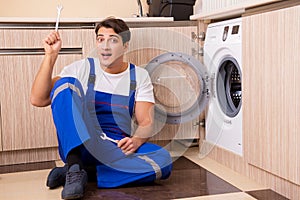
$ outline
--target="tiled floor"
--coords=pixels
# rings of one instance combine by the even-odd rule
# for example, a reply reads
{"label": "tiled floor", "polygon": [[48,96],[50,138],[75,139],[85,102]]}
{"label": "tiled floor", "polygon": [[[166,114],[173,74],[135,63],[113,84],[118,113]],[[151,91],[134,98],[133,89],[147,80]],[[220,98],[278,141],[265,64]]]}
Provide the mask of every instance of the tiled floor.
{"label": "tiled floor", "polygon": [[[184,154],[185,158],[178,159],[174,164],[174,169],[171,176],[168,180],[145,186],[131,187],[112,189],[97,189],[95,183],[89,183],[84,200],[91,199],[95,200],[99,199],[116,200],[120,199],[124,200],[151,199],[161,199],[212,200],[256,200],[286,200],[282,196],[226,168],[207,158],[199,160],[198,156],[198,152],[197,148],[191,148]],[[28,200],[55,200],[60,199],[61,188],[50,190],[45,186],[45,181],[50,169],[43,170],[12,173],[0,174],[0,200],[17,200],[21,199]]]}

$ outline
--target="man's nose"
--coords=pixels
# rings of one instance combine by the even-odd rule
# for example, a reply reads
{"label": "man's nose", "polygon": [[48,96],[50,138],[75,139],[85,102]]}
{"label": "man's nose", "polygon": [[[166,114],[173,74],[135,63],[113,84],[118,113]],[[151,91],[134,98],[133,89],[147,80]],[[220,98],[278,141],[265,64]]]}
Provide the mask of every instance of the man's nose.
{"label": "man's nose", "polygon": [[110,45],[109,40],[105,40],[101,42],[99,46],[104,49],[110,49]]}

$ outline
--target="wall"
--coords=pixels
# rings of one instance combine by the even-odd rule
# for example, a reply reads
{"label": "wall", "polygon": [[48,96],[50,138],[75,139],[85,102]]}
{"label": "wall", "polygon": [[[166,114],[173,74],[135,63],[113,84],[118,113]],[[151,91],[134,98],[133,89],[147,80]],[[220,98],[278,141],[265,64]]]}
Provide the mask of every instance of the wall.
{"label": "wall", "polygon": [[[138,8],[136,0],[114,0],[110,1],[106,0],[89,0],[85,1],[79,0],[25,0],[0,0],[0,17],[19,17],[56,18],[56,6],[61,3],[64,7],[61,16],[63,18],[103,18],[109,16],[113,16],[126,18],[138,13]],[[146,1],[142,0],[144,7],[144,14],[147,10]]]}

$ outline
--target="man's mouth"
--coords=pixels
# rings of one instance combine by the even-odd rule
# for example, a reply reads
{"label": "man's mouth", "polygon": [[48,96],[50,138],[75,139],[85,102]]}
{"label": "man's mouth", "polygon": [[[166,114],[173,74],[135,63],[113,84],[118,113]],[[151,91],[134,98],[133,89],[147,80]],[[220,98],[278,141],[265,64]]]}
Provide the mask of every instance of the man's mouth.
{"label": "man's mouth", "polygon": [[102,53],[101,55],[104,57],[109,57],[113,55],[110,53]]}

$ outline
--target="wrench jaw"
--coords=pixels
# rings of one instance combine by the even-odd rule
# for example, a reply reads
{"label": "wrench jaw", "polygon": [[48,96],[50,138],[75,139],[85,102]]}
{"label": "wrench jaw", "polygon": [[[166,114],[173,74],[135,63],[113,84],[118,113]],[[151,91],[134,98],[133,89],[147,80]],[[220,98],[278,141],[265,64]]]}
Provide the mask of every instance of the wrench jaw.
{"label": "wrench jaw", "polygon": [[62,5],[58,5],[57,8],[57,16],[56,20],[55,31],[58,31],[58,27],[60,18],[61,12],[63,8],[63,6]]}
{"label": "wrench jaw", "polygon": [[100,138],[104,140],[106,140],[104,136],[101,135]]}
{"label": "wrench jaw", "polygon": [[117,144],[118,142],[118,141],[113,139],[109,137],[104,133],[101,133],[100,138],[104,140],[108,140]]}
{"label": "wrench jaw", "polygon": [[106,136],[107,137],[105,133],[101,133],[100,136],[101,139],[106,140]]}

